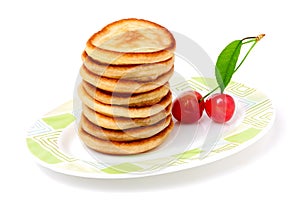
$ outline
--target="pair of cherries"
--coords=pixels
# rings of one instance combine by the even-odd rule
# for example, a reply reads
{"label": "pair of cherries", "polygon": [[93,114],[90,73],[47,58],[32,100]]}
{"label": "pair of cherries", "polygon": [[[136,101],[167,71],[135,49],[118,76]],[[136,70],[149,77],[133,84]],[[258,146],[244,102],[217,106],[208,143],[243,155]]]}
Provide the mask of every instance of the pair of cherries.
{"label": "pair of cherries", "polygon": [[[224,123],[230,120],[234,114],[235,108],[235,103],[233,98],[229,95],[223,93],[226,87],[229,83],[234,73],[238,70],[245,60],[253,48],[266,34],[261,34],[255,37],[247,37],[240,40],[235,40],[228,44],[222,51],[218,57],[216,64],[215,69],[216,80],[219,86],[203,97],[196,91],[188,91],[183,93],[177,98],[175,100],[173,104],[172,111],[173,116],[179,121],[185,123],[193,123],[198,121],[202,117],[204,110],[205,110],[209,118],[218,123]],[[242,46],[252,43],[252,45],[242,59],[239,59],[240,54]],[[211,95],[216,89],[220,89],[222,93],[216,93]],[[237,63],[238,59],[242,61],[238,65]],[[208,97],[205,101],[205,99],[208,95]]]}
{"label": "pair of cherries", "polygon": [[172,112],[173,116],[179,121],[185,123],[194,123],[198,121],[202,117],[204,110],[207,114],[209,118],[218,123],[224,123],[228,121],[232,118],[235,110],[235,104],[234,100],[230,95],[222,93],[217,93],[210,96],[205,100],[204,100],[199,92],[195,91],[186,91],[176,98],[173,103]]}

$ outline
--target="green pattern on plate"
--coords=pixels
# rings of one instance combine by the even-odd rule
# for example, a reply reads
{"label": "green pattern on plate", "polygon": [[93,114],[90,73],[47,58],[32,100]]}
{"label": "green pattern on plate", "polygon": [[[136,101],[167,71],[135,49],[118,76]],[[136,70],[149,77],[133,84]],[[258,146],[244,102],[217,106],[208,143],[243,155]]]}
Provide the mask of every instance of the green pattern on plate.
{"label": "green pattern on plate", "polygon": [[261,130],[259,129],[254,128],[250,128],[240,133],[230,136],[224,139],[227,141],[234,143],[238,143],[240,144],[245,142],[251,139],[257,135]]}
{"label": "green pattern on plate", "polygon": [[47,163],[48,164],[56,164],[62,162],[64,162],[63,161],[59,159],[47,150],[41,145],[32,139],[31,138],[27,138],[27,144],[30,151],[33,155],[37,157],[42,161]]}
{"label": "green pattern on plate", "polygon": [[213,150],[212,152],[217,153],[221,153],[221,152],[230,150],[238,146],[239,145],[234,143],[231,143],[227,144],[219,148]]}
{"label": "green pattern on plate", "polygon": [[75,120],[75,117],[70,113],[66,113],[64,114],[53,116],[47,117],[42,119],[46,124],[50,126],[55,130],[57,130],[62,129],[66,127]]}
{"label": "green pattern on plate", "polygon": [[179,159],[191,159],[193,157],[199,156],[201,152],[201,149],[197,148],[190,150],[184,152],[180,154],[175,155],[174,157],[178,158]]}
{"label": "green pattern on plate", "polygon": [[133,164],[129,163],[123,163],[121,164],[112,166],[102,169],[103,172],[111,174],[118,174],[134,172],[138,171],[143,169],[143,168]]}

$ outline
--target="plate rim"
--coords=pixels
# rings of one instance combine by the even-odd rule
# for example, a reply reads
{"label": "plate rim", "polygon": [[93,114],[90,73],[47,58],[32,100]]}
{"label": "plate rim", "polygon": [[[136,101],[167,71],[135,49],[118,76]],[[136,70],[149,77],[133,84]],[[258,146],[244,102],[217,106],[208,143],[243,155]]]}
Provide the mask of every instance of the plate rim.
{"label": "plate rim", "polygon": [[[168,166],[160,170],[156,170],[145,173],[130,173],[132,172],[114,174],[106,173],[100,170],[96,173],[94,173],[83,171],[74,171],[66,169],[55,164],[50,164],[42,160],[35,155],[33,153],[30,149],[30,145],[27,140],[30,138],[32,139],[32,135],[30,131],[27,131],[26,139],[27,147],[31,155],[35,160],[39,164],[44,167],[56,172],[72,176],[82,177],[86,178],[105,179],[120,179],[135,178],[151,176],[166,174],[170,173],[184,170],[205,165],[223,159],[242,151],[258,141],[264,136],[268,133],[275,120],[276,116],[276,110],[270,98],[264,93],[256,89],[255,90],[261,93],[266,99],[270,101],[270,109],[272,109],[272,116],[265,127],[258,132],[254,137],[231,149],[223,151],[212,156],[208,156],[201,159],[190,160],[188,163],[172,166]],[[72,109],[71,111],[65,108],[66,110],[58,112],[53,112],[56,114],[50,115],[46,114],[39,118],[36,122],[46,117],[57,116],[61,114],[72,114]],[[65,127],[60,130],[55,130],[58,134],[62,134],[64,130],[70,126],[74,121]],[[72,99],[61,105],[63,105],[72,102],[74,101]],[[233,81],[231,83],[239,83]],[[54,109],[54,110],[59,108],[59,106]],[[199,78],[204,78],[203,76]]]}

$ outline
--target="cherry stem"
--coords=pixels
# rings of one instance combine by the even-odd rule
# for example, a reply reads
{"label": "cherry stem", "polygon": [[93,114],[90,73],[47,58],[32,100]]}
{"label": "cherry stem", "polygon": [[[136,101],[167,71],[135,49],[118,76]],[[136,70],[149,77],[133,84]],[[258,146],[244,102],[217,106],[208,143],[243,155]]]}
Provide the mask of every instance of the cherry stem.
{"label": "cherry stem", "polygon": [[204,99],[210,95],[218,89],[219,89],[219,86],[218,86],[212,90],[204,96],[199,100],[198,99],[198,103],[199,103],[204,100]]}
{"label": "cherry stem", "polygon": [[242,41],[252,39],[256,39],[258,37],[246,37],[242,39]]}
{"label": "cherry stem", "polygon": [[[254,42],[248,51],[245,55],[243,59],[241,61],[239,65],[235,68],[234,73],[238,70],[245,60],[251,51],[257,43],[257,40],[253,40],[248,42]],[[242,43],[245,44],[247,43]]]}
{"label": "cherry stem", "polygon": [[[247,37],[242,39],[242,43],[243,41],[242,45],[249,43],[254,42],[247,52],[244,57],[241,61],[240,63],[235,69],[233,73],[233,74],[238,70],[245,60],[251,51],[257,43],[259,41],[265,36],[265,34],[261,34],[256,37]],[[219,89],[219,86],[218,86],[212,90],[204,96],[199,100],[198,99],[198,103],[202,102],[206,98],[218,89]],[[243,42],[245,40],[249,40],[245,42]]]}
{"label": "cherry stem", "polygon": [[242,41],[250,39],[255,39],[257,42],[262,39],[265,35],[266,34],[261,34],[255,37],[246,37],[242,39]]}
{"label": "cherry stem", "polygon": [[253,39],[242,43],[242,45],[250,43],[255,41],[257,40]]}
{"label": "cherry stem", "polygon": [[259,41],[265,36],[265,34],[261,34],[256,37],[247,37],[243,39],[242,40],[242,41],[250,39],[252,39],[248,41],[243,43],[243,45],[251,42],[254,42],[247,52],[242,60],[239,65],[235,68],[234,73],[238,70],[245,60],[251,51],[257,43]]}

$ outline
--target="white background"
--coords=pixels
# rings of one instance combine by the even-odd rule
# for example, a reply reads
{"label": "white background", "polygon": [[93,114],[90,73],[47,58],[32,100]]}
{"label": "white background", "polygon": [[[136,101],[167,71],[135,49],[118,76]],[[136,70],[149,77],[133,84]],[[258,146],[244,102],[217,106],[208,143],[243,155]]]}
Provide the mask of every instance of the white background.
{"label": "white background", "polygon": [[[0,54],[1,134],[0,151],[1,155],[0,174],[1,191],[0,199],[13,199],[17,197],[25,199],[56,199],[60,196],[70,199],[138,199],[176,198],[195,199],[299,199],[300,166],[299,161],[299,100],[296,96],[299,91],[299,76],[297,72],[300,54],[299,49],[299,8],[297,2],[289,0],[281,1],[234,1],[230,0],[224,1],[149,1],[116,1],[112,0],[102,1],[20,1],[12,0],[0,2]],[[166,175],[127,180],[97,180],[73,177],[56,173],[41,167],[32,160],[25,143],[26,129],[30,127],[36,119],[66,101],[72,98],[73,88],[81,62],[80,57],[87,39],[106,24],[119,19],[129,17],[144,18],[158,23],[174,31],[180,32],[195,41],[205,49],[212,59],[216,60],[220,50],[233,40],[265,33],[266,37],[258,44],[233,79],[259,89],[271,98],[276,109],[276,117],[274,125],[265,137],[247,149],[230,157],[205,166]]]}

